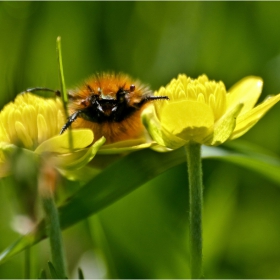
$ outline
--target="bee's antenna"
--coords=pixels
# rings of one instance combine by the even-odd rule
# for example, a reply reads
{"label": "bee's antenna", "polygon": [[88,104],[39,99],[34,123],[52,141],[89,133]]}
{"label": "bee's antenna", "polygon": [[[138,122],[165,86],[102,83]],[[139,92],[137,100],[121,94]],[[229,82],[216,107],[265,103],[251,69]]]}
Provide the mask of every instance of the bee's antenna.
{"label": "bee's antenna", "polygon": [[149,95],[145,96],[142,96],[144,97],[140,100],[142,101],[137,104],[134,105],[138,108],[140,108],[145,104],[150,101],[157,100],[169,100],[169,97],[167,96],[158,96]]}
{"label": "bee's antenna", "polygon": [[153,100],[161,100],[162,99],[169,100],[169,97],[167,96],[146,96],[146,98],[144,98],[148,101]]}
{"label": "bee's antenna", "polygon": [[82,110],[80,110],[74,113],[69,117],[67,122],[66,123],[62,128],[60,132],[60,134],[63,134],[71,125],[79,116],[82,112]]}
{"label": "bee's antenna", "polygon": [[33,88],[30,88],[28,89],[24,92],[23,93],[29,92],[44,91],[54,92],[57,96],[60,96],[61,94],[59,90],[55,90],[43,87],[37,87]]}

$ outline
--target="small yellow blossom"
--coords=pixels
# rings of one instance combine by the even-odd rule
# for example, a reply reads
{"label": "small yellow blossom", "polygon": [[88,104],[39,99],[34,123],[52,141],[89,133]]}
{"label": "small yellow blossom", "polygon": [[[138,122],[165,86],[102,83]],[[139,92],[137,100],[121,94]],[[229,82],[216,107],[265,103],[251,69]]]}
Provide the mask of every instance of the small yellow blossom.
{"label": "small yellow blossom", "polygon": [[69,132],[59,135],[61,128],[65,122],[65,116],[61,100],[58,98],[54,99],[52,98],[48,99],[27,93],[18,95],[14,101],[6,105],[0,113],[0,177],[8,175],[13,171],[9,163],[9,158],[18,148],[22,148],[23,151],[34,158],[38,158],[46,154],[51,155],[52,164],[59,170],[74,170],[82,167],[92,159],[101,145],[106,141],[103,137],[92,145],[94,137],[93,132],[88,129],[80,129],[72,130],[72,147],[70,147]]}
{"label": "small yellow blossom", "polygon": [[236,138],[241,136],[245,133],[274,105],[280,100],[280,94],[268,98],[258,106],[254,107],[261,93],[263,84],[262,79],[258,77],[250,76],[243,79],[236,84],[227,92],[223,83],[209,80],[206,75],[199,76],[197,79],[192,79],[184,75],[179,75],[177,79],[173,79],[166,87],[162,87],[154,94],[157,96],[167,96],[171,99],[167,101],[156,102],[142,113],[142,120],[151,136],[159,145],[174,149],[184,145],[191,141],[210,146],[215,146]]}
{"label": "small yellow blossom", "polygon": [[14,101],[6,105],[0,113],[0,142],[11,143],[30,150],[35,150],[42,142],[58,134],[65,121],[62,104],[59,98],[55,99],[45,99],[38,96],[27,93],[23,94],[19,94]]}

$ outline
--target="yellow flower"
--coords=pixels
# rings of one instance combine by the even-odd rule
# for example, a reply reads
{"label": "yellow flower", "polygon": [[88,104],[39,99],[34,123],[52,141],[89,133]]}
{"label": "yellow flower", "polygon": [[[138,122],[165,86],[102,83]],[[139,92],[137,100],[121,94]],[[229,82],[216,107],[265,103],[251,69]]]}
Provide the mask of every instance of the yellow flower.
{"label": "yellow flower", "polygon": [[18,148],[22,148],[22,150],[25,154],[37,159],[45,155],[51,155],[50,159],[57,169],[64,172],[79,169],[89,162],[94,156],[101,145],[106,141],[103,137],[92,145],[94,135],[90,129],[82,129],[72,130],[72,147],[70,147],[69,132],[60,135],[58,134],[65,122],[65,118],[62,104],[60,99],[48,99],[27,93],[18,95],[14,101],[6,105],[0,113],[0,177],[7,176],[13,172],[9,159],[17,150]]}
{"label": "yellow flower", "polygon": [[166,87],[162,87],[154,94],[158,96],[166,95],[171,99],[167,101],[156,102],[145,110],[142,115],[142,120],[153,139],[160,145],[173,149],[177,148],[186,144],[191,141],[206,145],[213,146],[219,145],[228,140],[231,140],[241,136],[245,133],[274,105],[280,100],[280,94],[268,98],[258,106],[254,107],[261,93],[263,83],[261,78],[252,76],[247,77],[243,79],[236,84],[227,92],[223,83],[209,80],[206,75],[199,76],[197,79],[192,79],[184,75],[179,75],[177,79],[173,79]]}

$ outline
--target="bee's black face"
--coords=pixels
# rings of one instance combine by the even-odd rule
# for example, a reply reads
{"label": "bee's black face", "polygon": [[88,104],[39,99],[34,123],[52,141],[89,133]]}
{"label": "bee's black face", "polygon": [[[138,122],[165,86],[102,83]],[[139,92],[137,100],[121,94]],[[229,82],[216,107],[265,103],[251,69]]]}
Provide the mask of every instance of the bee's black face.
{"label": "bee's black face", "polygon": [[81,110],[80,117],[90,121],[99,123],[108,122],[120,122],[128,117],[136,111],[144,104],[143,99],[139,102],[134,104],[131,106],[129,102],[129,98],[130,92],[123,89],[119,89],[119,91],[115,94],[116,98],[112,98],[111,96],[103,96],[98,94],[90,96],[88,106]]}

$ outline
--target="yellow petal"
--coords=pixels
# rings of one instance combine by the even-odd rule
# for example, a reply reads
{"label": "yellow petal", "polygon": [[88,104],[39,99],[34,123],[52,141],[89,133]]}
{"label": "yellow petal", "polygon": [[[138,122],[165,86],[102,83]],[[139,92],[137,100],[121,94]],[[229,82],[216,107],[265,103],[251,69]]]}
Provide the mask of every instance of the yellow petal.
{"label": "yellow petal", "polygon": [[261,93],[263,85],[263,82],[261,78],[252,76],[249,76],[244,78],[234,85],[229,91],[229,92],[226,97],[227,97],[227,108],[230,109],[234,107],[239,103],[243,103],[244,105],[240,113],[241,114],[243,114],[252,109],[256,103]]}
{"label": "yellow petal", "polygon": [[244,104],[238,104],[231,110],[227,111],[225,115],[224,114],[220,120],[215,124],[213,134],[211,137],[207,137],[204,141],[205,146],[206,145],[219,145],[223,143],[229,138],[233,131],[236,125],[236,118],[242,109],[243,105]]}
{"label": "yellow petal", "polygon": [[133,139],[129,140],[121,141],[115,143],[102,146],[98,151],[98,154],[117,154],[134,151],[142,149],[149,148],[155,144],[152,142],[148,143],[147,144],[146,139],[140,138],[138,139]]}
{"label": "yellow petal", "polygon": [[37,116],[37,120],[38,136],[38,143],[42,143],[44,140],[48,139],[48,129],[46,121],[43,115],[42,114],[38,114]]}
{"label": "yellow petal", "polygon": [[102,137],[96,141],[93,145],[86,149],[83,149],[73,153],[65,154],[59,154],[53,158],[54,163],[57,168],[70,171],[72,170],[76,170],[83,167],[90,161],[91,161],[96,154],[100,147],[105,143],[106,139]]}
{"label": "yellow petal", "polygon": [[37,138],[38,134],[37,127],[36,112],[34,108],[35,107],[28,104],[22,109],[22,114],[25,124],[27,130],[28,128],[28,132],[31,138],[37,142]]}
{"label": "yellow petal", "polygon": [[[69,153],[71,152],[70,148],[69,135],[70,131],[68,131],[64,133],[65,134],[55,136],[45,141],[40,145],[39,145],[35,151],[35,153],[40,154],[44,152],[63,153]],[[71,131],[72,135],[73,145],[73,150],[75,150],[82,149],[87,147],[92,143],[94,138],[92,130],[88,129],[76,129]]]}
{"label": "yellow petal", "polygon": [[14,111],[15,113],[15,109],[13,108],[10,109],[12,110],[7,111],[7,115],[4,119],[4,125],[7,129],[7,131],[9,135],[10,139],[14,140],[16,133],[14,125],[16,121]]}
{"label": "yellow petal", "polygon": [[260,118],[262,118],[267,111],[280,100],[280,94],[278,94],[278,95],[270,97],[267,99],[262,103],[248,112],[244,114],[238,116],[236,122],[236,126],[230,138],[231,140],[237,138],[241,136],[245,133],[253,126],[258,122]]}
{"label": "yellow petal", "polygon": [[152,139],[162,146],[165,146],[171,149],[175,149],[180,147],[186,144],[186,141],[177,137],[169,132],[161,126],[159,121],[157,118],[155,111],[154,106],[150,106],[144,110],[141,117],[142,117],[142,122],[143,124],[146,128]]}
{"label": "yellow petal", "polygon": [[199,142],[209,134],[213,128],[214,122],[214,117],[213,113],[211,109],[207,104],[194,101],[184,100],[177,102],[171,102],[166,106],[162,109],[161,116],[161,121],[162,127],[168,131],[172,134],[187,141],[191,140]]}
{"label": "yellow petal", "polygon": [[18,121],[16,121],[15,125],[15,129],[17,134],[18,140],[19,140],[23,143],[24,147],[28,148],[32,148],[33,144],[33,142],[28,132],[22,123]]}

